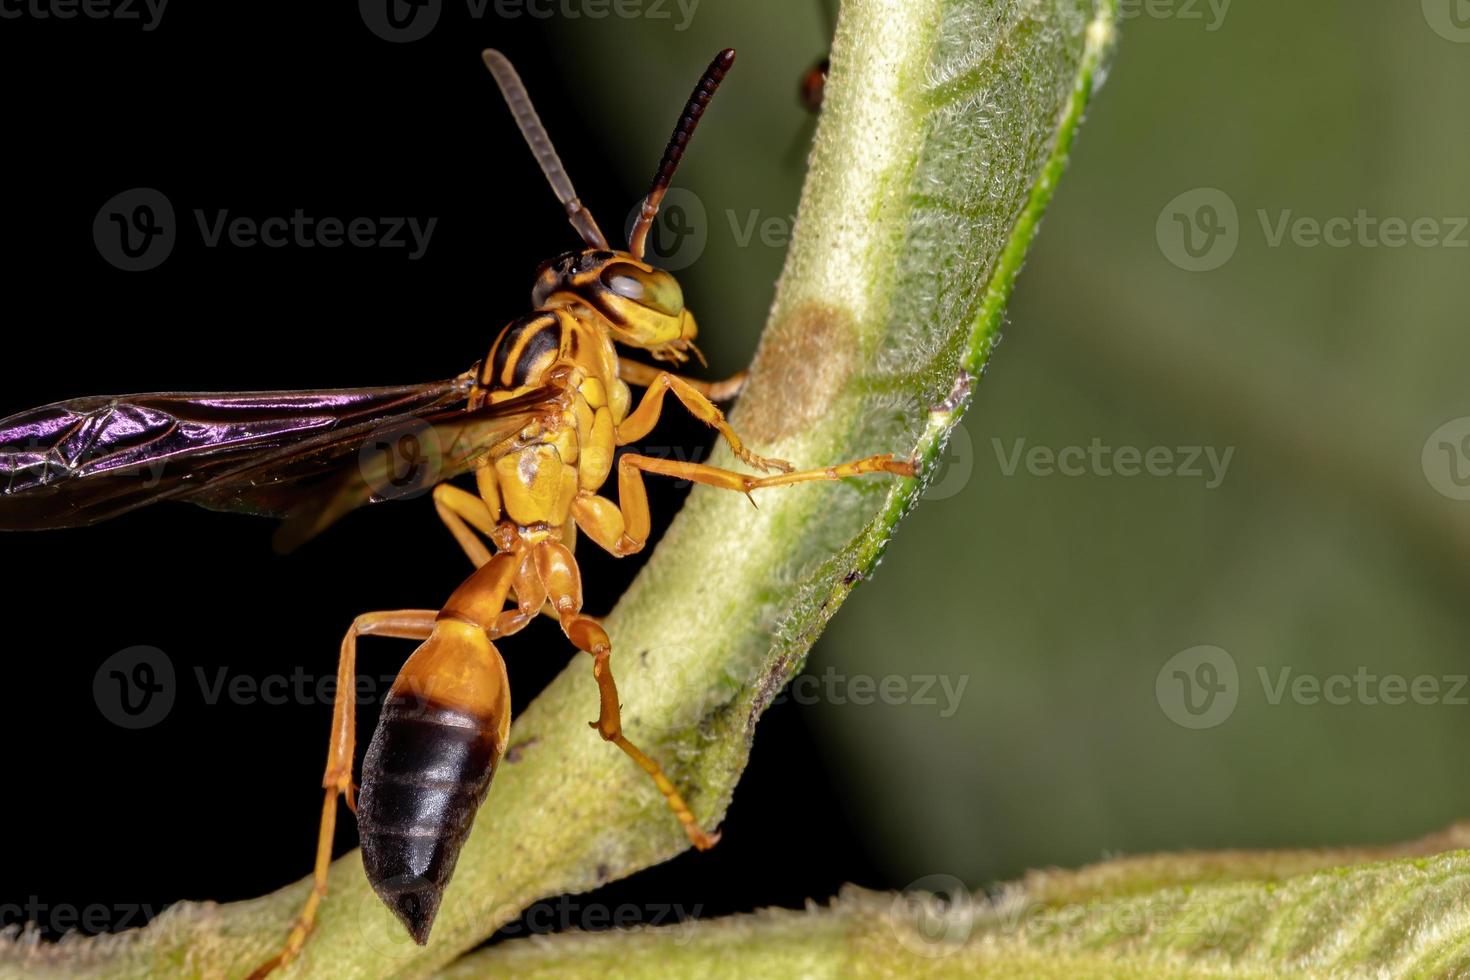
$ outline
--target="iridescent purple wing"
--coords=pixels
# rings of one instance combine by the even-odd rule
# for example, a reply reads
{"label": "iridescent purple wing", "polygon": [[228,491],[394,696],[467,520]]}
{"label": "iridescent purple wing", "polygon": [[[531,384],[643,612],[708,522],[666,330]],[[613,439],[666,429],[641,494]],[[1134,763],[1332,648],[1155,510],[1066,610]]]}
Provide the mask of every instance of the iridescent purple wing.
{"label": "iridescent purple wing", "polygon": [[291,392],[221,393],[169,393],[74,399],[23,412],[0,422],[0,530],[41,529],[92,524],[160,500],[185,500],[210,508],[286,518],[276,543],[293,548],[351,509],[378,499],[410,495],[465,471],[495,443],[511,436],[542,409],[551,393],[542,391],[470,412],[464,407],[474,376],[468,373],[453,379],[414,386]]}

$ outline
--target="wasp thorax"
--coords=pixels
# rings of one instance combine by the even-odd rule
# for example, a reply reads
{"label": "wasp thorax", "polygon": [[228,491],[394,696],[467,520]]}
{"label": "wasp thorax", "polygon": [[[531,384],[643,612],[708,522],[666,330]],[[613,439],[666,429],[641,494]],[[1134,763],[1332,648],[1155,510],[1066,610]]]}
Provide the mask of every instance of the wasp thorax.
{"label": "wasp thorax", "polygon": [[695,320],[684,305],[682,290],[674,275],[643,262],[627,252],[596,249],[562,254],[542,265],[531,298],[538,307],[579,306],[591,311],[609,328],[616,341],[652,351],[656,357],[682,361],[697,331]]}

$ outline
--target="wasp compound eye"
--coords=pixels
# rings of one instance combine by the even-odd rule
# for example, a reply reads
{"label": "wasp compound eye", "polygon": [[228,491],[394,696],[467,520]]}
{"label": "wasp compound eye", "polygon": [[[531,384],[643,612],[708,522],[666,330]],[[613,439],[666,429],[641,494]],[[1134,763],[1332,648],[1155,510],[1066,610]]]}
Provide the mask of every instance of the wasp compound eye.
{"label": "wasp compound eye", "polygon": [[677,316],[684,310],[684,301],[681,288],[674,277],[660,270],[646,270],[627,262],[616,262],[608,265],[603,271],[600,278],[603,285],[617,295],[633,301],[644,307],[667,316]]}

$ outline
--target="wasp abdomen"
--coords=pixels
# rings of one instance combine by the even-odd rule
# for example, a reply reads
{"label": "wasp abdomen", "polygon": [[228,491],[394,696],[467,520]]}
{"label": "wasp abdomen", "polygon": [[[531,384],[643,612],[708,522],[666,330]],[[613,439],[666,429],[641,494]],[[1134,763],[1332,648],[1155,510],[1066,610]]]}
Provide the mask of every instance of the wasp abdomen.
{"label": "wasp abdomen", "polygon": [[418,945],[426,942],[444,892],[476,812],[486,796],[500,752],[499,720],[448,707],[417,695],[395,691],[390,694],[365,757],[357,815],[365,873],[376,893],[398,915]]}

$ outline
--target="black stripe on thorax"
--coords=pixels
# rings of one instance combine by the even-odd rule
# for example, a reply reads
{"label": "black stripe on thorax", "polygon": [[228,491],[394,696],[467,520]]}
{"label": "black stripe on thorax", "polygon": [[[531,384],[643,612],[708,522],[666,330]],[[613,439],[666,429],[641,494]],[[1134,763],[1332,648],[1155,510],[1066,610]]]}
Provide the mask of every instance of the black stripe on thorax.
{"label": "black stripe on thorax", "polygon": [[547,312],[520,318],[508,324],[496,341],[490,359],[490,368],[486,381],[490,387],[505,388],[516,388],[527,384],[532,369],[547,353],[559,350],[562,340],[562,326],[555,314]]}

